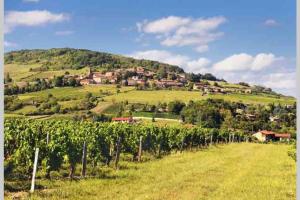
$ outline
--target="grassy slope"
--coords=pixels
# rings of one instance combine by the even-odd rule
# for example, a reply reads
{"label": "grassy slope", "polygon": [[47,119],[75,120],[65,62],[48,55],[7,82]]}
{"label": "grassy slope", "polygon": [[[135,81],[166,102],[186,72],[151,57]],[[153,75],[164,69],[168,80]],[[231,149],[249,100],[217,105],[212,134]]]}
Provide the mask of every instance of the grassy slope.
{"label": "grassy slope", "polygon": [[32,81],[36,79],[37,78],[48,78],[53,76],[57,76],[64,75],[67,71],[72,75],[76,75],[87,74],[88,68],[84,68],[77,70],[68,69],[62,70],[50,71],[52,70],[41,72],[30,72],[30,68],[35,69],[33,68],[37,68],[41,66],[41,64],[19,65],[21,64],[6,64],[4,69],[5,73],[9,73],[11,78],[15,81]]}
{"label": "grassy slope", "polygon": [[28,77],[32,75],[38,73],[36,72],[29,72],[30,68],[32,68],[32,69],[40,67],[40,65],[39,64],[29,65],[10,64],[9,64],[6,64],[4,68],[5,75],[7,72],[13,80],[18,81],[22,80],[22,78]]}
{"label": "grassy slope", "polygon": [[265,104],[272,102],[276,103],[291,104],[295,101],[293,98],[283,98],[277,99],[277,98],[260,95],[242,94],[237,94],[215,95],[201,96],[201,92],[191,91],[182,91],[160,90],[155,91],[132,91],[125,93],[116,94],[111,96],[107,96],[104,100],[111,101],[113,98],[117,101],[123,101],[127,100],[132,103],[143,103],[156,104],[159,102],[168,102],[176,100],[180,100],[186,102],[190,100],[200,100],[210,98],[217,98],[226,100],[240,102],[238,101],[243,101],[244,103]]}
{"label": "grassy slope", "polygon": [[[100,90],[108,92],[115,93],[116,91],[116,86],[114,85],[105,85],[97,86],[89,85],[91,86],[73,87],[56,88],[45,90],[39,91],[37,92],[27,93],[19,95],[19,98],[22,100],[33,98],[47,97],[47,96],[50,92],[54,96],[58,98],[66,97],[75,98],[82,98],[87,94],[85,93],[90,92],[94,95],[99,96],[100,94]],[[130,90],[134,89],[131,87],[128,87],[124,88],[120,88],[121,92]]]}
{"label": "grassy slope", "polygon": [[159,160],[138,164],[120,162],[125,169],[111,173],[112,177],[116,176],[119,178],[93,179],[82,180],[77,182],[61,181],[47,182],[49,181],[38,181],[38,184],[46,185],[49,189],[39,191],[33,195],[33,199],[130,199],[162,199],[166,200],[171,199],[179,199],[183,200],[198,199],[209,199],[218,200],[229,199],[233,200],[250,199],[270,200],[275,199],[295,199],[296,183],[296,167],[295,162],[287,155],[288,145],[259,144],[243,143],[214,147],[210,149],[197,152],[186,152],[182,154],[174,154]]}

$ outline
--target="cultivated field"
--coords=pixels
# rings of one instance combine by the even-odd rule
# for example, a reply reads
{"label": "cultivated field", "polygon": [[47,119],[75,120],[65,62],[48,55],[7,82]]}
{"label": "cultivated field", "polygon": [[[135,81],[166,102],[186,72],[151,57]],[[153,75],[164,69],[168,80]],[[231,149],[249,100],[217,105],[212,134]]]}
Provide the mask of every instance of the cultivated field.
{"label": "cultivated field", "polygon": [[111,95],[106,96],[104,99],[109,102],[113,101],[118,102],[127,100],[131,103],[143,103],[156,104],[159,102],[168,102],[176,100],[187,102],[191,100],[195,101],[210,98],[221,99],[238,102],[241,101],[245,103],[257,104],[258,103],[262,104],[273,103],[292,104],[296,100],[288,97],[275,98],[274,96],[261,95],[241,94],[228,94],[222,95],[218,94],[214,95],[208,95],[202,96],[199,91],[187,91],[167,90],[163,90],[145,91],[135,90],[134,87],[122,87],[119,94],[116,93],[116,87],[112,85],[103,85],[99,86],[95,85],[89,85],[91,86],[86,86],[71,88],[73,87],[58,88],[50,89],[37,92],[27,93],[19,95],[19,98],[22,100],[33,98],[37,98],[46,97],[49,93],[53,94],[56,98],[68,97],[73,98],[75,97],[80,98],[84,97],[87,92],[90,92],[94,95],[100,95],[100,90],[107,92],[111,92]]}
{"label": "cultivated field", "polygon": [[88,72],[88,68],[86,67],[78,70],[70,69],[60,70],[38,71],[34,72],[29,70],[41,67],[41,64],[19,65],[21,64],[6,64],[4,69],[5,73],[9,73],[10,77],[15,81],[32,81],[36,79],[37,78],[49,78],[55,76],[59,76],[63,75],[67,72],[72,75],[78,75],[87,74]]}
{"label": "cultivated field", "polygon": [[123,101],[127,100],[132,103],[143,103],[156,104],[159,102],[168,102],[176,100],[187,102],[191,100],[195,100],[194,101],[206,99],[208,98],[221,99],[238,102],[242,101],[243,103],[256,104],[279,103],[288,104],[292,104],[295,100],[292,98],[285,97],[277,98],[270,96],[262,95],[240,94],[228,94],[222,95],[218,94],[214,95],[208,95],[202,96],[200,92],[194,91],[183,91],[167,90],[145,91],[132,90],[132,91],[125,93],[120,93],[105,97],[105,100],[109,101],[113,100],[119,101]]}
{"label": "cultivated field", "polygon": [[[196,199],[219,200],[229,199],[234,200],[250,200],[254,199],[265,200],[281,200],[296,199],[296,163],[286,154],[290,147],[286,145],[243,143],[213,147],[207,150],[203,150],[196,152],[188,152],[173,154],[164,158],[139,164],[135,163],[122,161],[120,164],[120,170],[107,169],[108,176],[97,179],[90,179],[75,181],[60,180],[52,181],[38,180],[37,184],[46,188],[38,190],[31,197],[31,199],[126,199],[138,199],[142,200],[146,199],[181,200],[192,200]],[[6,197],[12,198],[17,197],[29,198],[28,192],[6,193]]]}
{"label": "cultivated field", "polygon": [[[88,85],[90,86],[74,87],[70,87],[56,88],[44,90],[36,92],[27,93],[19,95],[20,100],[25,100],[33,98],[45,98],[50,94],[51,94],[57,98],[65,98],[63,97],[75,98],[79,99],[82,98],[89,92],[96,96],[100,96],[100,91],[105,92],[116,93],[116,86],[112,85]],[[133,90],[135,88],[131,87],[124,87],[120,89],[121,92]]]}

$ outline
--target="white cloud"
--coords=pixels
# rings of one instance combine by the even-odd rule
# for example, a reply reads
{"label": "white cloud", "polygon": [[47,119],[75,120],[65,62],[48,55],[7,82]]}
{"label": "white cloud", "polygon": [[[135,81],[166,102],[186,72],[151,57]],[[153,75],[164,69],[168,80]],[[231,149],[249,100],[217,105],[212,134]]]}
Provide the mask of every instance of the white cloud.
{"label": "white cloud", "polygon": [[57,31],[56,30],[55,35],[60,36],[65,36],[73,34],[74,32],[70,30],[66,30],[64,31]]}
{"label": "white cloud", "polygon": [[268,87],[276,89],[295,89],[296,87],[296,74],[295,72],[293,73],[272,73],[268,75],[264,76],[265,81],[266,82],[262,83]]}
{"label": "white cloud", "polygon": [[29,3],[33,2],[31,3],[36,3],[40,1],[41,0],[23,0],[23,2],[31,2]]}
{"label": "white cloud", "polygon": [[166,46],[195,46],[195,50],[199,52],[203,52],[208,50],[208,44],[214,41],[223,36],[223,32],[218,32],[217,29],[220,25],[224,24],[228,20],[224,17],[220,16],[208,18],[195,18],[197,19],[186,17],[171,16],[152,21],[145,20],[136,24],[138,31],[144,34],[154,34],[156,39],[160,40],[161,45]]}
{"label": "white cloud", "polygon": [[284,59],[281,57],[277,57],[274,55],[270,53],[266,54],[267,53],[261,53],[254,56],[244,53],[240,53],[242,54],[235,54],[226,58],[223,60],[213,65],[214,70],[227,71],[247,71],[245,70],[258,71],[263,70],[270,67],[278,61]]}
{"label": "white cloud", "polygon": [[209,59],[205,58],[200,58],[197,60],[192,60],[187,63],[186,71],[187,70],[189,72],[199,73],[203,73],[204,71],[204,74],[207,70],[207,66],[208,68],[211,63],[211,61]]}
{"label": "white cloud", "polygon": [[206,58],[200,58],[196,60],[194,60],[187,56],[178,54],[175,54],[168,51],[162,50],[148,50],[146,51],[141,51],[135,52],[127,56],[129,56],[138,59],[145,59],[157,61],[169,64],[176,65],[182,68],[187,72],[200,73],[207,70],[205,68],[209,66],[211,62],[211,61]]}
{"label": "white cloud", "polygon": [[203,53],[208,51],[209,49],[208,45],[203,45],[196,47],[195,50],[200,53]]}
{"label": "white cloud", "polygon": [[146,33],[167,33],[174,30],[179,27],[188,23],[192,20],[191,19],[174,16],[171,16],[167,17],[152,21],[153,22],[148,22],[146,19],[145,21],[141,23],[137,23],[138,29]]}
{"label": "white cloud", "polygon": [[17,44],[12,42],[6,41],[4,41],[4,47],[14,47],[19,46]]}
{"label": "white cloud", "polygon": [[146,51],[138,51],[131,54],[128,56],[138,59],[146,59],[150,60],[157,61],[169,64],[181,66],[185,65],[189,60],[190,59],[186,56],[181,55],[172,53],[164,50],[148,50]]}
{"label": "white cloud", "polygon": [[278,26],[279,24],[276,20],[272,19],[267,19],[264,23],[264,25],[269,26]]}
{"label": "white cloud", "polygon": [[69,18],[70,17],[66,14],[62,13],[55,14],[57,13],[52,13],[46,10],[35,10],[31,11],[9,11],[5,14],[4,21],[4,33],[9,33],[17,27],[22,26],[29,26],[27,27],[39,26],[44,25],[50,23],[57,23],[68,20]]}

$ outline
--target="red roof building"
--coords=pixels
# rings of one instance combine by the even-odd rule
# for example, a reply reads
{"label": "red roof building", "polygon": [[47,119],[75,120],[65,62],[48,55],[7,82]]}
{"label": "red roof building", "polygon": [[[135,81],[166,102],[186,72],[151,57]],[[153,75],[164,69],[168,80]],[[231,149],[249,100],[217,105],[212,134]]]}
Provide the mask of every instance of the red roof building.
{"label": "red roof building", "polygon": [[264,142],[267,141],[276,141],[289,140],[291,137],[291,135],[287,133],[278,133],[271,131],[265,130],[261,130],[263,131],[260,131],[252,135],[255,137],[260,141]]}
{"label": "red roof building", "polygon": [[132,117],[115,117],[117,118],[112,118],[113,123],[114,122],[129,123],[133,123],[134,121]]}

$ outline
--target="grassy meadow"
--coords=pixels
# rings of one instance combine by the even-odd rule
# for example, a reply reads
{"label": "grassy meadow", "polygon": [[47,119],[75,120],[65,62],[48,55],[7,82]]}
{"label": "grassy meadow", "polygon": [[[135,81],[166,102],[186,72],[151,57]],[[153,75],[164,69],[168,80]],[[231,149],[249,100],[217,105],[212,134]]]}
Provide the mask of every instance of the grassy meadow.
{"label": "grassy meadow", "polygon": [[192,100],[196,101],[199,100],[208,99],[206,98],[222,99],[230,101],[240,102],[252,104],[266,104],[274,102],[275,103],[292,104],[296,99],[285,97],[277,98],[270,96],[263,95],[241,94],[223,94],[225,95],[220,94],[208,95],[203,96],[199,91],[183,91],[169,90],[165,90],[145,91],[133,90],[126,93],[121,93],[108,96],[104,98],[106,101],[110,101],[114,100],[118,102],[127,100],[131,103],[143,103],[156,104],[160,102],[168,102],[176,100],[182,101],[186,103]]}
{"label": "grassy meadow", "polygon": [[[33,100],[45,100],[50,93],[57,98],[61,108],[70,108],[80,104],[81,100],[84,99],[88,92],[92,93],[95,97],[101,98],[96,107],[90,110],[96,113],[115,114],[118,110],[117,102],[123,102],[128,101],[128,103],[137,104],[145,104],[156,105],[159,103],[168,103],[172,101],[177,100],[187,103],[191,100],[195,101],[209,99],[207,98],[218,99],[223,99],[227,101],[238,102],[242,102],[248,104],[266,104],[270,103],[293,104],[296,99],[289,97],[280,97],[264,94],[255,95],[253,94],[240,94],[236,93],[228,94],[218,94],[202,95],[202,93],[198,91],[170,90],[155,90],[151,91],[143,90],[137,90],[133,87],[122,87],[118,89],[115,85],[85,85],[87,86],[75,87],[71,87],[55,88],[34,92],[22,94],[18,95],[19,99],[26,104],[23,108],[10,112],[6,112],[6,114],[16,114],[16,116],[5,115],[8,117],[16,117],[25,115],[37,109],[36,107],[28,104]],[[152,117],[152,113],[134,113],[134,116],[139,117]],[[175,118],[171,116],[155,116],[159,118]]]}
{"label": "grassy meadow", "polygon": [[47,78],[55,76],[59,76],[63,75],[67,72],[72,75],[78,75],[87,74],[88,70],[88,68],[86,67],[78,70],[70,69],[59,70],[39,71],[30,71],[30,69],[33,69],[41,67],[41,64],[32,64],[28,65],[14,64],[6,64],[4,70],[5,74],[8,73],[13,80],[17,82],[20,81],[32,81],[36,79],[37,78]]}
{"label": "grassy meadow", "polygon": [[[112,93],[116,93],[116,89],[117,90],[115,85],[87,85],[89,86],[74,87],[70,87],[56,88],[44,90],[36,92],[27,93],[19,95],[20,100],[34,99],[37,98],[45,98],[50,94],[51,94],[57,98],[64,98],[66,97],[80,99],[82,98],[89,92],[96,96],[100,96],[100,91]],[[132,87],[124,87],[119,90],[123,92],[129,91],[135,89]]]}
{"label": "grassy meadow", "polygon": [[225,199],[238,200],[248,199],[271,200],[276,199],[285,200],[296,199],[296,162],[286,154],[290,147],[289,145],[279,144],[236,143],[227,145],[214,146],[208,149],[194,152],[187,152],[172,154],[161,159],[154,160],[141,163],[136,163],[121,161],[120,166],[121,169],[117,171],[110,169],[106,170],[107,176],[100,178],[89,178],[82,180],[75,181],[63,180],[37,180],[37,185],[45,187],[42,189],[38,189],[33,195],[29,195],[27,191],[21,191],[13,193],[6,191],[5,196],[9,199],[17,198],[32,199],[96,199],[145,200],[149,199],[154,200],[172,200],[176,199],[185,200],[203,199],[208,200],[221,200]]}
{"label": "grassy meadow", "polygon": [[89,92],[96,96],[100,96],[100,89],[104,92],[109,92],[112,94],[107,96],[103,99],[108,102],[116,102],[127,101],[131,103],[141,103],[156,104],[159,102],[168,102],[176,100],[187,102],[191,100],[195,101],[210,98],[221,99],[238,102],[241,101],[245,103],[254,104],[265,104],[274,102],[275,103],[292,104],[296,99],[288,97],[283,97],[277,98],[273,96],[262,95],[244,94],[217,94],[201,96],[203,95],[198,91],[157,90],[151,91],[135,90],[134,87],[124,87],[120,88],[120,93],[116,93],[116,86],[112,85],[88,85],[90,86],[74,87],[55,88],[36,92],[27,93],[19,95],[20,100],[25,100],[33,98],[45,98],[50,93],[59,98],[67,97],[72,98],[83,98],[87,92]]}

